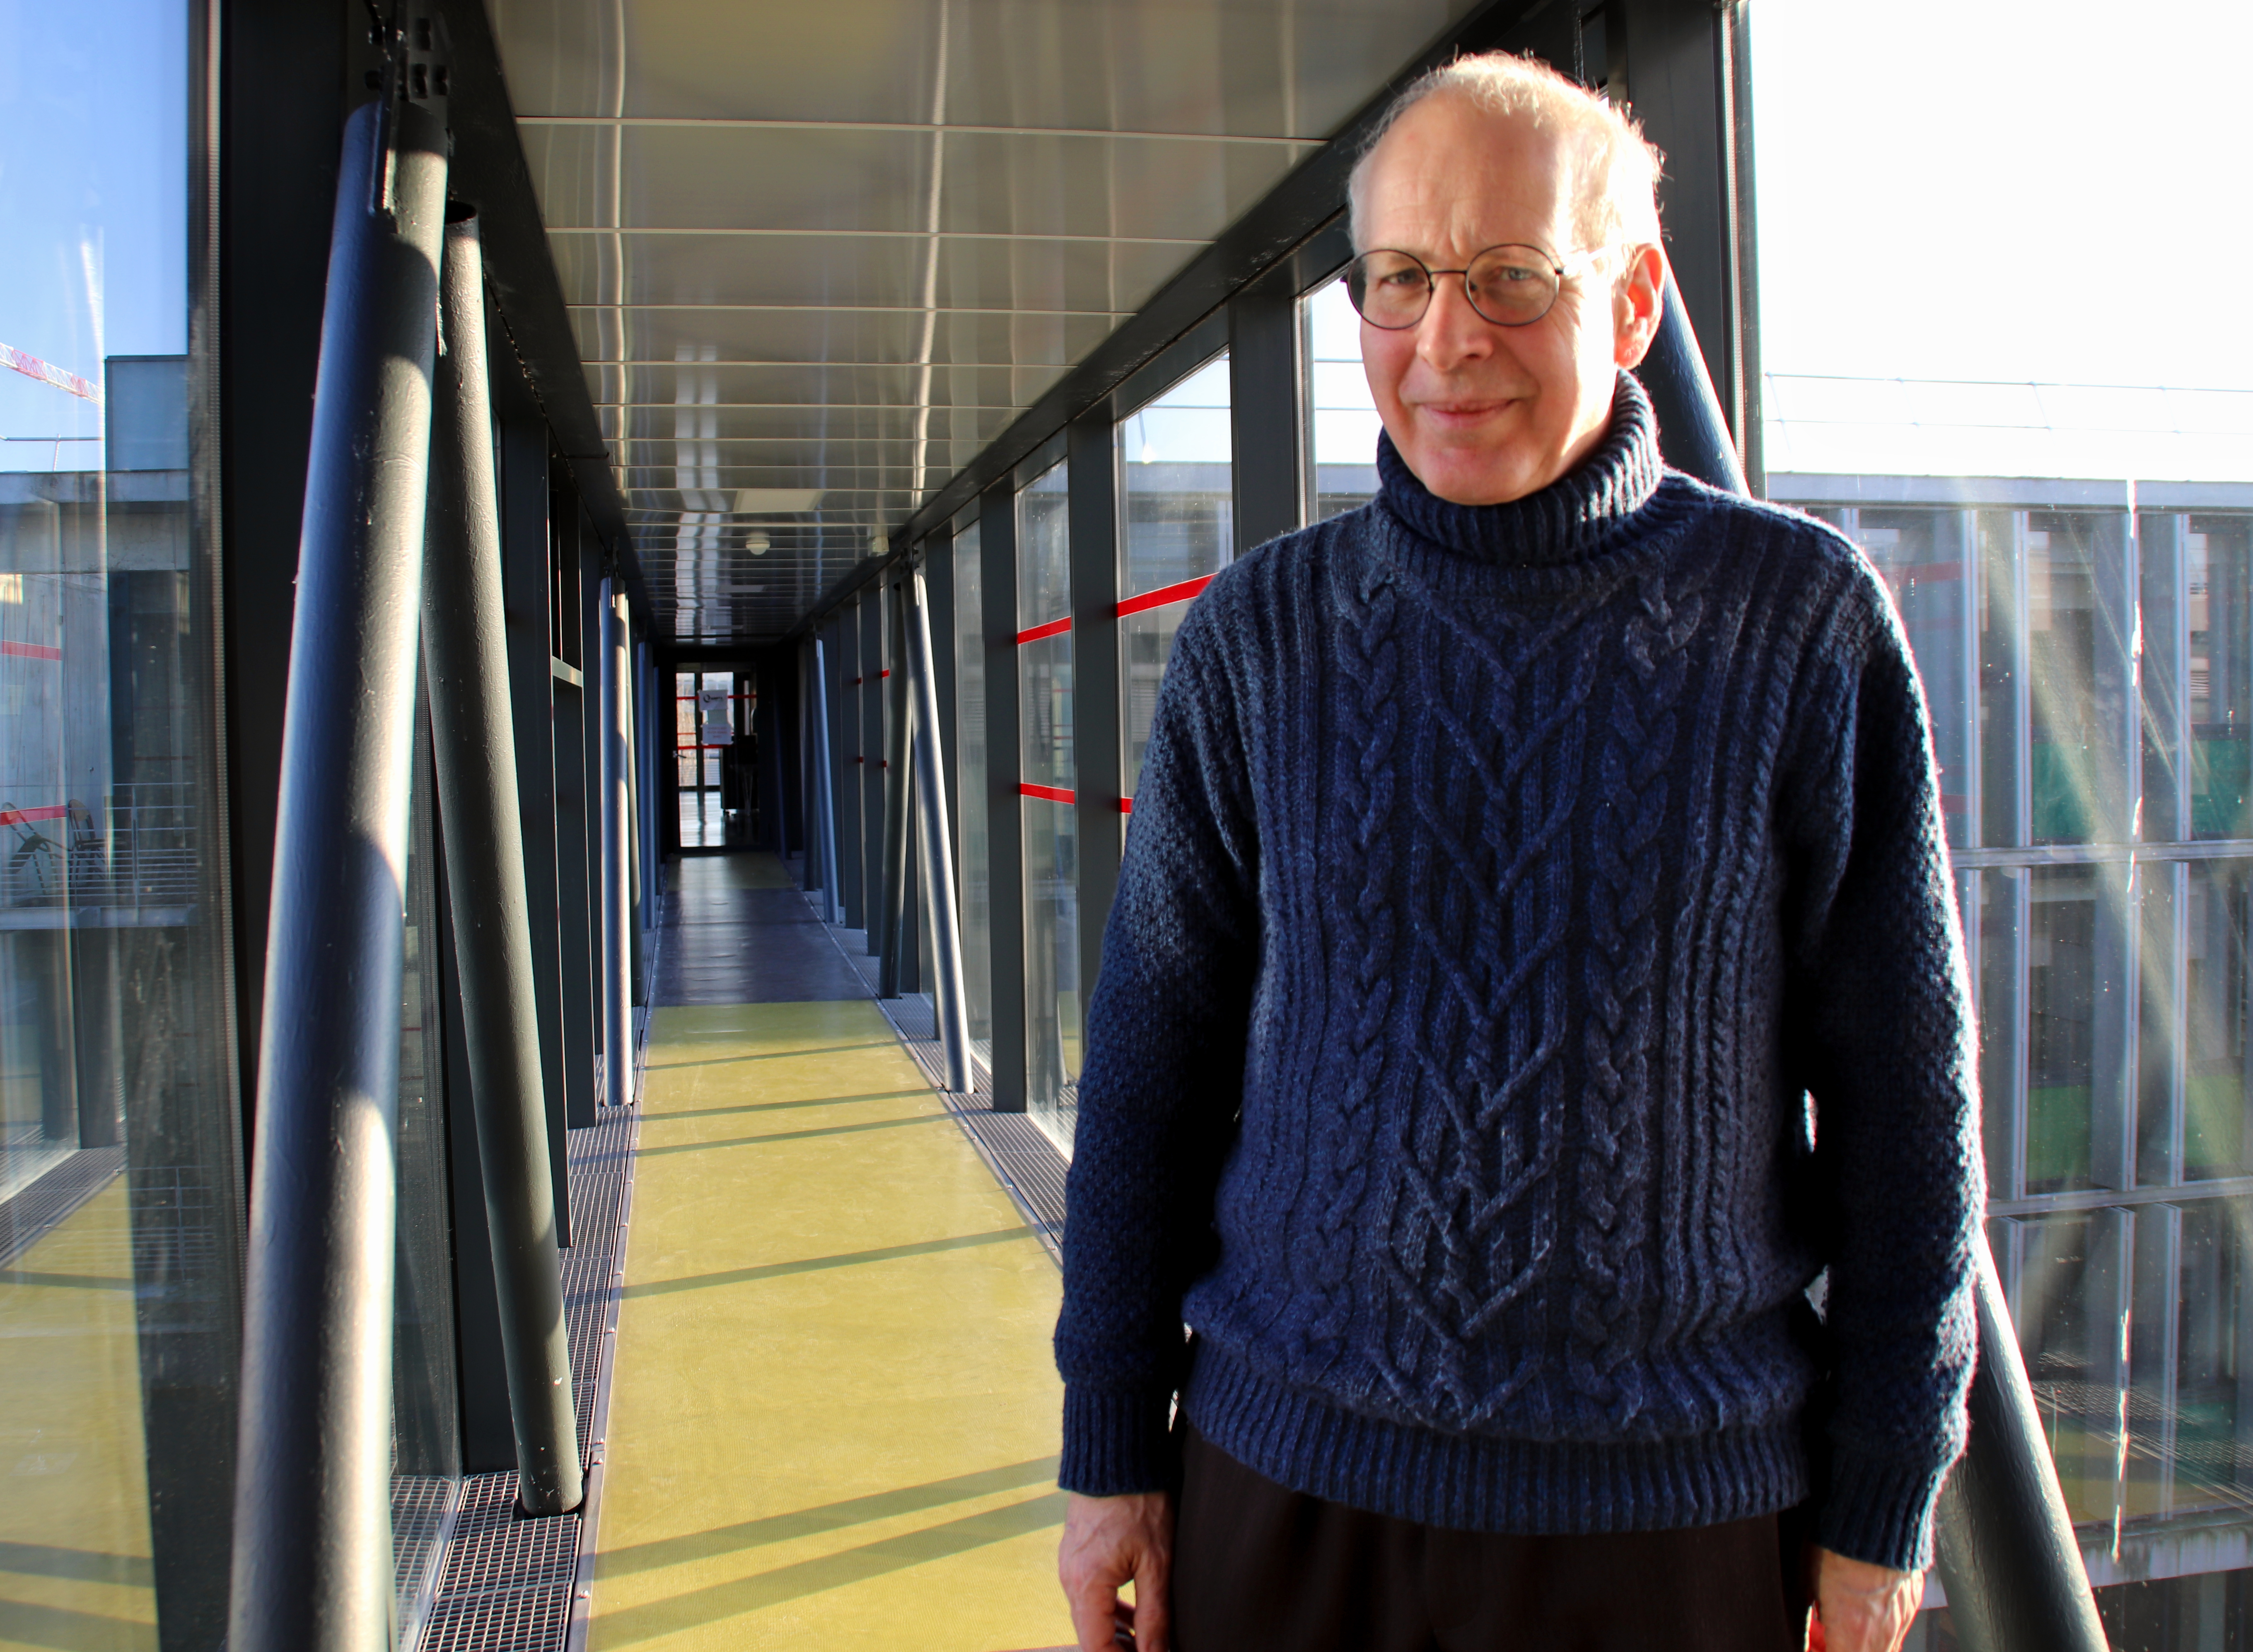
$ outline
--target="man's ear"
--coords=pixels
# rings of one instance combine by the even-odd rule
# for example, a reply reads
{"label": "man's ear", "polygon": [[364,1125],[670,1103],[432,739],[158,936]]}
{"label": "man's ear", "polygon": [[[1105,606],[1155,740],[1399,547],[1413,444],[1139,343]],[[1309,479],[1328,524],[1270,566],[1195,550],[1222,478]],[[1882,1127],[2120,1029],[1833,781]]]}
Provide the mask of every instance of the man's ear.
{"label": "man's ear", "polygon": [[1655,245],[1640,245],[1629,249],[1629,262],[1613,288],[1615,330],[1615,362],[1629,370],[1641,364],[1657,334],[1662,315],[1667,265],[1662,249]]}

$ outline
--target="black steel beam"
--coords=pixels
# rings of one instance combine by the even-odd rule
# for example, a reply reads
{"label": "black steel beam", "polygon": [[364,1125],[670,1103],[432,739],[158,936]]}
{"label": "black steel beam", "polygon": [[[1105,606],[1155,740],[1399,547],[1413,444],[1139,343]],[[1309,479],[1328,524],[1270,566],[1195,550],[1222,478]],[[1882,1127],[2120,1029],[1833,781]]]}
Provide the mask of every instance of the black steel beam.
{"label": "black steel beam", "polygon": [[1007,476],[980,500],[980,592],[985,672],[991,1019],[990,1063],[994,1112],[1026,1112],[1029,1102],[1025,986],[1026,978],[1021,723],[1018,662],[1015,494],[1012,479]]}
{"label": "black steel beam", "polygon": [[541,1083],[548,1110],[552,1181],[561,1244],[570,1245],[561,934],[558,923],[557,864],[558,809],[555,742],[555,628],[552,622],[551,509],[553,492],[548,433],[527,387],[512,361],[501,361],[492,376],[498,410],[501,549],[518,791],[541,1044]]}
{"label": "black steel beam", "polygon": [[1115,894],[1123,848],[1118,620],[1120,504],[1116,430],[1107,408],[1076,420],[1068,431],[1068,537],[1072,612],[1072,685],[1071,729],[1078,860],[1078,979],[1082,1026],[1096,983],[1104,925]]}
{"label": "black steel beam", "polygon": [[1234,539],[1231,549],[1238,556],[1270,539],[1297,529],[1305,510],[1305,437],[1301,408],[1302,369],[1297,273],[1287,261],[1232,297],[1228,305]]}

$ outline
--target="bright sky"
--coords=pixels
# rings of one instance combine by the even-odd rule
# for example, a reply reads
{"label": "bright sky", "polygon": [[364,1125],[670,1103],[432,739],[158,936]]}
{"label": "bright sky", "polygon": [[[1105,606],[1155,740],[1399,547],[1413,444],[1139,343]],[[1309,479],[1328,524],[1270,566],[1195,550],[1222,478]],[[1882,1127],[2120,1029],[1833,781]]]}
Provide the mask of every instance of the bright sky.
{"label": "bright sky", "polygon": [[[183,353],[186,337],[185,5],[167,0],[0,0],[0,340],[101,385],[104,355]],[[0,438],[101,435],[100,409],[59,389],[0,367]],[[0,469],[54,469],[52,445],[0,441]],[[62,468],[97,468],[96,446],[64,447]]]}
{"label": "bright sky", "polygon": [[2156,11],[2094,0],[1893,0],[1883,6],[1826,0],[1758,0],[1752,25],[1763,366],[1770,373],[2017,380],[2253,389],[2253,331],[2241,284],[2253,261],[2253,159],[2241,102],[2225,89],[2234,66],[2253,59],[2253,7],[2244,0],[2179,0]]}

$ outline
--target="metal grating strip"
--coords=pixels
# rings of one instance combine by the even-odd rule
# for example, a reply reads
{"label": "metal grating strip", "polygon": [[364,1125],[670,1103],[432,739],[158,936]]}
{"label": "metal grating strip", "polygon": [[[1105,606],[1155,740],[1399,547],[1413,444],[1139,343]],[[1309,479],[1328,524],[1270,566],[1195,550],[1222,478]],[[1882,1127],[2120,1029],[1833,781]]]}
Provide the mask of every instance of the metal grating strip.
{"label": "metal grating strip", "polygon": [[[875,1002],[935,1091],[940,1095],[973,1146],[1059,1266],[1065,1216],[1065,1181],[1068,1161],[1051,1139],[1025,1114],[994,1112],[990,1076],[975,1058],[971,1063],[974,1090],[966,1097],[947,1091],[944,1048],[938,1041],[935,1005],[930,996],[916,993]],[[862,932],[831,928],[832,938],[869,981],[873,999],[875,959],[863,958],[848,940]],[[818,916],[820,909],[814,892],[805,896]]]}
{"label": "metal grating strip", "polygon": [[6,1266],[108,1184],[124,1168],[124,1148],[114,1147],[76,1150],[39,1177],[0,1202],[0,1266]]}
{"label": "metal grating strip", "polygon": [[[589,1473],[582,1509],[568,1515],[534,1520],[518,1516],[513,1472],[464,1477],[438,1586],[419,1643],[420,1652],[560,1652],[575,1636],[583,1641],[587,1582],[597,1521],[610,1369],[639,1111],[637,1105],[601,1110],[597,1124],[568,1132],[568,1159],[575,1244],[559,1254],[582,1456]],[[645,1061],[646,1011],[635,1012],[636,1071]]]}

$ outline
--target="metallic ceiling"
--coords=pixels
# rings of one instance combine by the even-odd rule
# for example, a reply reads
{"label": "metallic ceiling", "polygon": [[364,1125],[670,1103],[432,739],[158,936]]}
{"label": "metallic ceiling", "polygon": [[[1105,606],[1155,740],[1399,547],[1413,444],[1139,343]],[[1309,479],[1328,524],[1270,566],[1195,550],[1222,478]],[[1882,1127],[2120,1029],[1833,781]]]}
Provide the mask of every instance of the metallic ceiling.
{"label": "metallic ceiling", "polygon": [[1348,118],[1474,0],[835,0],[815,5],[718,0],[488,0],[504,69],[594,401],[622,489],[659,635],[687,646],[772,638],[807,614],[825,590]]}

